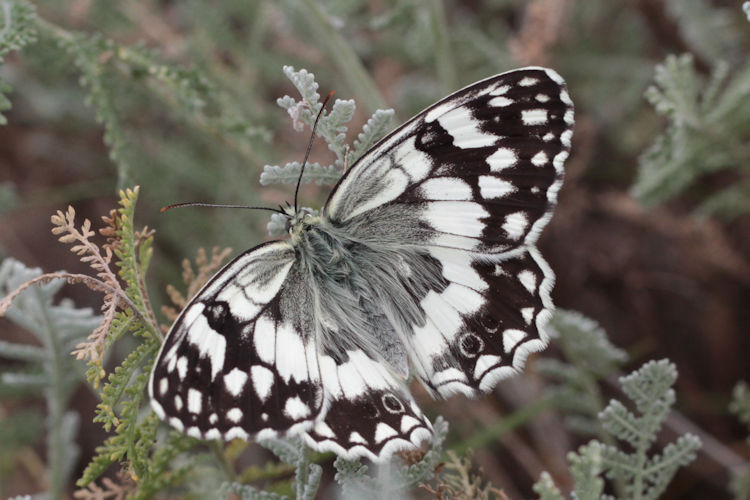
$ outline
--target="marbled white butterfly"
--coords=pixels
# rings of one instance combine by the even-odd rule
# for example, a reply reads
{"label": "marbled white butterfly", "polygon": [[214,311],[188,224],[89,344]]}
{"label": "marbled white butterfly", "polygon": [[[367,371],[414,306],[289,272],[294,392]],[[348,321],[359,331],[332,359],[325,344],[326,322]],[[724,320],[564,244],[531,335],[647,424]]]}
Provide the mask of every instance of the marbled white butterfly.
{"label": "marbled white butterfly", "polygon": [[385,137],[351,167],[334,188],[318,216],[305,210],[287,210],[289,239],[261,244],[236,258],[213,277],[182,311],[168,334],[152,372],[149,387],[152,409],[172,426],[194,437],[209,439],[260,439],[298,434],[314,449],[332,451],[347,458],[387,459],[395,450],[412,449],[431,437],[431,425],[411,396],[405,380],[411,373],[436,397],[459,393],[472,397],[492,390],[498,381],[521,370],[529,353],[543,349],[547,341],[544,329],[553,308],[549,293],[555,276],[534,245],[555,205],[571,143],[574,107],[562,78],[552,69],[530,67],[500,74],[468,86],[434,104]]}

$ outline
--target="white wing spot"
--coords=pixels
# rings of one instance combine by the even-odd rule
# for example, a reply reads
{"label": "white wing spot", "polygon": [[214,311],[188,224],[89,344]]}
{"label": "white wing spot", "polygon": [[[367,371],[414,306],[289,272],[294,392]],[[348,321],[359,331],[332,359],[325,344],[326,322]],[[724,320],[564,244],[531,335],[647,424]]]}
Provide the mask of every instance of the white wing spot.
{"label": "white wing spot", "polygon": [[507,329],[503,331],[503,347],[506,352],[511,352],[514,347],[526,336],[526,332],[522,330],[516,329]]}
{"label": "white wing spot", "polygon": [[480,379],[487,370],[501,362],[502,358],[496,355],[485,354],[485,355],[480,355],[475,364],[474,375],[474,379]]}
{"label": "white wing spot", "polygon": [[449,177],[438,177],[427,180],[423,183],[420,190],[425,199],[432,200],[450,200],[463,201],[472,200],[472,190],[470,185],[461,179]]}
{"label": "white wing spot", "polygon": [[205,439],[210,440],[217,440],[221,438],[221,434],[219,430],[215,428],[210,428],[212,429],[207,430],[205,434]]}
{"label": "white wing spot", "polygon": [[401,433],[405,435],[409,433],[412,429],[423,424],[417,419],[409,415],[404,415],[401,420],[400,426],[401,430]]}
{"label": "white wing spot", "polygon": [[180,395],[175,395],[174,400],[174,404],[175,408],[179,413],[183,407],[183,401]]}
{"label": "white wing spot", "polygon": [[539,152],[531,158],[532,165],[533,164],[538,167],[541,167],[548,163],[549,159],[545,152],[541,151]]}
{"label": "white wing spot", "polygon": [[484,132],[479,128],[480,122],[472,116],[471,108],[464,106],[459,106],[442,115],[438,118],[438,122],[453,138],[453,144],[457,147],[464,149],[481,147],[494,145],[497,139],[495,135]]}
{"label": "white wing spot", "polygon": [[184,356],[180,356],[177,360],[176,366],[179,378],[181,381],[185,379],[187,372],[187,358]]}
{"label": "white wing spot", "polygon": [[440,385],[451,381],[455,381],[466,382],[467,378],[464,372],[456,368],[451,367],[438,372],[433,373],[431,377],[431,381],[436,385]]}
{"label": "white wing spot", "polygon": [[218,416],[216,413],[212,413],[209,417],[208,419],[210,424],[216,424],[216,423],[218,420]]}
{"label": "white wing spot", "polygon": [[234,396],[240,396],[248,377],[248,374],[238,368],[233,368],[228,374],[224,375],[224,384],[227,391]]}
{"label": "white wing spot", "polygon": [[380,443],[385,440],[398,435],[398,432],[394,428],[383,422],[377,423],[375,434],[375,442],[376,444]]}
{"label": "white wing spot", "polygon": [[516,187],[511,183],[493,176],[479,176],[478,181],[481,196],[485,199],[495,199],[504,197],[516,191]]}
{"label": "white wing spot", "polygon": [[531,294],[535,294],[537,286],[537,280],[536,275],[532,272],[528,270],[525,270],[518,273],[518,278],[521,283],[527,291]]}
{"label": "white wing spot", "polygon": [[494,96],[499,96],[504,94],[510,89],[510,85],[503,85],[497,87],[488,93],[491,95]]}
{"label": "white wing spot", "polygon": [[563,89],[560,93],[560,100],[564,103],[572,107],[573,103],[573,102],[568,93],[567,90]]}
{"label": "white wing spot", "polygon": [[523,123],[528,126],[539,125],[547,123],[548,119],[548,114],[547,110],[543,109],[531,109],[529,110],[522,110],[521,116]]}
{"label": "white wing spot", "polygon": [[308,379],[307,364],[305,346],[301,337],[291,324],[284,322],[277,328],[276,351],[276,369],[278,373],[284,381],[288,382],[292,379],[296,381],[303,381]]}
{"label": "white wing spot", "polygon": [[490,215],[481,204],[470,202],[446,201],[437,201],[428,203],[422,215],[433,228],[437,231],[471,237],[480,237],[486,225],[480,220]]}
{"label": "white wing spot", "polygon": [[350,434],[349,439],[348,439],[350,443],[357,443],[366,445],[368,444],[367,442],[362,435],[355,431],[354,431]]}
{"label": "white wing spot", "polygon": [[236,423],[240,422],[243,417],[243,413],[241,409],[236,407],[231,409],[226,413],[226,418],[231,421],[235,423]]}
{"label": "white wing spot", "polygon": [[169,420],[170,425],[177,430],[182,432],[184,429],[184,425],[182,421],[179,418],[175,417],[171,417]]}
{"label": "white wing spot", "polygon": [[507,148],[498,148],[493,154],[488,157],[486,161],[490,166],[491,172],[499,172],[516,164],[518,160],[516,153],[512,150]]}
{"label": "white wing spot", "polygon": [[564,115],[564,120],[567,124],[572,125],[574,122],[574,114],[573,110],[567,110]]}
{"label": "white wing spot", "polygon": [[247,440],[249,436],[246,431],[240,427],[234,427],[230,429],[225,433],[225,440],[231,440],[237,438],[243,440]]}
{"label": "white wing spot", "polygon": [[506,216],[502,228],[507,234],[510,239],[517,240],[523,236],[528,226],[528,218],[524,212],[516,212]]}
{"label": "white wing spot", "polygon": [[513,104],[514,102],[513,100],[506,97],[500,96],[492,98],[488,102],[489,106],[500,107],[504,107]]}
{"label": "white wing spot", "polygon": [[265,367],[260,365],[253,365],[251,369],[252,385],[261,402],[265,402],[270,395],[274,382],[274,376],[272,371]]}
{"label": "white wing spot", "polygon": [[168,381],[166,377],[165,377],[160,380],[159,385],[159,394],[163,396],[166,393],[168,389]]}
{"label": "white wing spot", "polygon": [[569,147],[571,146],[571,141],[573,133],[573,131],[571,130],[566,130],[561,134],[560,138],[561,142],[564,146]]}
{"label": "white wing spot", "polygon": [[536,78],[529,77],[525,77],[519,81],[517,85],[524,86],[531,86],[536,84],[539,80]]}
{"label": "white wing spot", "polygon": [[558,171],[562,171],[563,169],[565,160],[568,158],[569,154],[567,151],[562,151],[556,155],[553,160],[553,164],[556,170]]}
{"label": "white wing spot", "polygon": [[294,396],[294,397],[287,399],[283,412],[286,416],[294,420],[299,420],[307,417],[311,414],[310,409],[306,404],[304,404],[298,396]]}
{"label": "white wing spot", "polygon": [[535,98],[536,98],[537,101],[544,103],[549,101],[550,99],[550,97],[548,95],[544,94],[537,94]]}
{"label": "white wing spot", "polygon": [[190,327],[187,338],[189,342],[197,348],[201,355],[208,358],[210,362],[212,375],[211,379],[214,380],[216,376],[221,370],[224,364],[226,345],[226,338],[209,326],[206,316],[200,315],[193,323]]}
{"label": "white wing spot", "polygon": [[265,362],[273,365],[275,361],[275,349],[276,329],[274,321],[267,313],[257,318],[253,336],[253,343],[256,351],[260,359]]}
{"label": "white wing spot", "polygon": [[555,140],[555,135],[551,132],[549,132],[543,136],[542,139],[547,142],[552,141],[554,138]]}
{"label": "white wing spot", "polygon": [[333,439],[337,438],[335,434],[329,426],[323,421],[320,421],[315,424],[314,431],[318,434],[324,437]]}
{"label": "white wing spot", "polygon": [[190,388],[188,392],[187,406],[190,413],[197,414],[201,412],[202,404],[202,393],[196,389]]}
{"label": "white wing spot", "polygon": [[534,315],[534,309],[533,307],[529,307],[527,308],[523,308],[521,309],[521,313],[527,325],[530,325],[533,319]]}
{"label": "white wing spot", "polygon": [[264,422],[268,421],[269,415],[265,412],[261,414],[261,418]]}

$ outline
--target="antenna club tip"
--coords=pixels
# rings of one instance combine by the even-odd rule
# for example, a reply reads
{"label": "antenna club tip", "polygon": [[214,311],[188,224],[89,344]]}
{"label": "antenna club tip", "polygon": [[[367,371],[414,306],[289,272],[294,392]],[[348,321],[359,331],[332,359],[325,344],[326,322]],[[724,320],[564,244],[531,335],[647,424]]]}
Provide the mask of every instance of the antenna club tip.
{"label": "antenna club tip", "polygon": [[167,206],[165,206],[160,208],[160,212],[163,213],[167,211],[171,207]]}

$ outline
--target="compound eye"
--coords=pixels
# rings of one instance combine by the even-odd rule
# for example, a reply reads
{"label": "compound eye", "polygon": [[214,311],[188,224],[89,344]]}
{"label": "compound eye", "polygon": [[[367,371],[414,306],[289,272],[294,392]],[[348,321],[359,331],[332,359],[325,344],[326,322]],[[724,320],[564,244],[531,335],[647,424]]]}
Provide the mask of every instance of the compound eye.
{"label": "compound eye", "polygon": [[285,224],[285,228],[287,233],[291,234],[292,228],[292,220],[291,218],[287,218]]}

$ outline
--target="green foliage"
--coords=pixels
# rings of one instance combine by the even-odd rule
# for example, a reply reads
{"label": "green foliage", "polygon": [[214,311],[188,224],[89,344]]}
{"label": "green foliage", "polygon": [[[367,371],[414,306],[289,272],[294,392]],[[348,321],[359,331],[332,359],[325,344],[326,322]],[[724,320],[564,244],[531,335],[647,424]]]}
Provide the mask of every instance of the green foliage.
{"label": "green foliage", "polygon": [[[571,454],[569,458],[575,483],[574,497],[591,499],[604,498],[601,494],[603,483],[598,477],[602,472],[608,478],[622,483],[622,497],[639,500],[656,499],[662,494],[678,469],[694,460],[696,452],[701,446],[699,439],[694,435],[686,434],[664,447],[660,454],[648,455],[675,400],[675,394],[672,388],[677,378],[677,371],[674,365],[666,360],[648,362],[630,375],[620,378],[621,389],[635,405],[638,414],[632,412],[620,401],[612,400],[599,416],[603,429],[613,437],[628,444],[628,452],[616,446],[593,441],[579,450],[579,455]],[[544,499],[556,500],[562,497],[549,476],[544,476],[535,486],[535,490]]]}
{"label": "green foliage", "polygon": [[[370,117],[357,137],[352,148],[345,142],[349,124],[354,115],[356,106],[353,100],[343,100],[335,99],[330,111],[324,111],[320,118],[315,133],[325,141],[331,151],[335,152],[336,158],[333,164],[322,166],[318,163],[306,165],[302,183],[314,182],[319,185],[330,185],[335,183],[341,176],[346,168],[350,166],[380,138],[387,129],[394,114],[393,110],[385,110],[379,109]],[[316,117],[322,106],[318,92],[319,86],[313,74],[304,69],[297,71],[292,66],[284,66],[283,71],[298,91],[302,99],[299,101],[287,95],[277,100],[277,104],[287,111],[292,120],[294,130],[303,131],[305,126],[312,128]],[[261,184],[265,186],[275,183],[295,184],[300,174],[301,163],[294,161],[283,166],[273,165],[266,165],[260,178]]]}
{"label": "green foliage", "polygon": [[[47,411],[46,425],[49,495],[61,499],[79,452],[75,440],[78,426],[79,416],[68,408],[73,392],[82,378],[80,369],[68,354],[78,342],[94,329],[102,320],[88,308],[77,309],[68,301],[54,302],[54,297],[65,283],[58,279],[24,291],[18,295],[5,313],[6,317],[32,334],[42,346],[4,342],[0,343],[0,351],[4,358],[25,362],[23,371],[4,371],[0,377],[0,384],[29,392],[43,394],[46,401]],[[5,295],[19,288],[25,283],[43,276],[41,270],[28,268],[21,263],[12,259],[5,259],[0,267],[0,294]],[[28,422],[33,426],[35,419]]]}
{"label": "green foliage", "polygon": [[[580,447],[578,453],[572,452],[567,454],[574,486],[573,493],[574,500],[596,500],[603,499],[604,481],[600,476],[603,471],[603,460],[602,445],[596,441],[592,441],[586,445]],[[549,473],[543,472],[539,480],[534,486],[534,491],[539,494],[541,500],[564,500],[564,496],[557,487]]]}
{"label": "green foliage", "polygon": [[[34,5],[24,0],[1,0],[0,5],[0,65],[2,65],[7,54],[12,51],[20,50],[25,46],[36,41],[37,34],[34,22],[36,15]],[[9,93],[13,88],[0,78],[0,125],[7,125],[7,119],[1,112],[10,109],[11,104],[5,94]]]}
{"label": "green foliage", "polygon": [[[750,432],[750,387],[744,382],[740,382],[734,386],[731,403],[729,409],[746,427],[749,434]],[[750,463],[741,470],[733,471],[731,485],[731,489],[734,495],[737,500],[746,500],[750,499]],[[750,446],[750,437],[746,441]],[[750,16],[750,6],[747,9]]]}
{"label": "green foliage", "polygon": [[702,200],[696,211],[703,214],[716,213],[731,217],[750,211],[750,181],[744,178],[714,194],[701,189],[700,181],[708,174],[726,170],[747,171],[750,160],[750,153],[745,146],[750,126],[750,64],[737,68],[730,77],[729,64],[718,62],[706,82],[694,68],[692,55],[686,54],[678,57],[670,55],[663,64],[656,65],[655,84],[648,89],[646,96],[658,113],[670,120],[667,129],[641,157],[637,180],[632,189],[633,194],[644,203],[653,204],[664,202],[691,188],[695,189]]}
{"label": "green foliage", "polygon": [[594,321],[577,312],[557,309],[549,324],[548,330],[565,357],[565,362],[549,358],[540,359],[536,365],[538,370],[550,379],[557,381],[550,391],[555,403],[565,416],[567,425],[572,429],[584,435],[594,434],[603,437],[598,415],[604,406],[604,400],[598,385],[599,381],[614,373],[626,359],[626,353],[610,343],[603,329]]}
{"label": "green foliage", "polygon": [[[129,477],[135,482],[134,498],[149,498],[174,482],[183,478],[187,470],[171,470],[169,466],[176,455],[193,447],[196,441],[173,431],[167,441],[168,447],[154,451],[157,439],[158,418],[150,412],[144,415],[143,409],[147,404],[145,393],[151,367],[161,342],[145,285],[145,277],[152,254],[153,233],[147,230],[137,231],[134,226],[135,206],[138,195],[138,189],[121,192],[120,208],[112,213],[112,218],[107,220],[109,227],[102,232],[110,238],[109,248],[117,260],[118,275],[123,284],[123,293],[130,301],[130,308],[116,313],[109,331],[108,345],[128,331],[139,339],[139,343],[109,375],[99,394],[102,401],[98,404],[94,421],[102,423],[106,431],[116,432],[95,450],[97,454],[90,463],[77,483],[80,487],[87,487],[114,463],[126,462]],[[94,360],[93,367],[99,368]]]}

